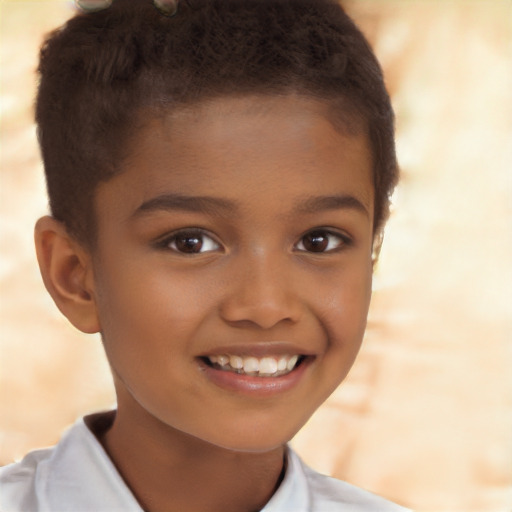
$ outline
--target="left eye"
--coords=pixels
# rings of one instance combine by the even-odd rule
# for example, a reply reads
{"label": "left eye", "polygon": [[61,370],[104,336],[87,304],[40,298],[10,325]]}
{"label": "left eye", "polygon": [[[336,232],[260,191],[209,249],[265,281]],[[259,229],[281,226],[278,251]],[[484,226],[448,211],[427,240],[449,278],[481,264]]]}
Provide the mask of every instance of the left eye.
{"label": "left eye", "polygon": [[314,230],[306,234],[300,239],[295,248],[300,251],[319,253],[330,252],[349,244],[350,240],[347,237],[340,234],[324,230]]}
{"label": "left eye", "polygon": [[209,236],[202,232],[187,232],[185,231],[176,233],[165,240],[165,246],[170,249],[183,254],[197,254],[219,250],[220,245]]}

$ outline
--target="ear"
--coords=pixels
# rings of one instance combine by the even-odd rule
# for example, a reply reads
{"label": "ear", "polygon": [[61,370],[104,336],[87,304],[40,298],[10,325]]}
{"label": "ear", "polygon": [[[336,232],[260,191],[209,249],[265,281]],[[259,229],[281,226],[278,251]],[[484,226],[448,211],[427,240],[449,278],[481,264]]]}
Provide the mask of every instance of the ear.
{"label": "ear", "polygon": [[380,228],[379,231],[374,234],[373,242],[372,247],[372,265],[374,272],[378,263],[384,237],[384,233],[383,228]]}
{"label": "ear", "polygon": [[44,284],[59,309],[76,328],[86,333],[100,332],[100,327],[94,292],[94,280],[91,255],[75,240],[70,236],[62,223],[49,216],[45,216],[37,221],[35,228],[35,242],[37,257]]}

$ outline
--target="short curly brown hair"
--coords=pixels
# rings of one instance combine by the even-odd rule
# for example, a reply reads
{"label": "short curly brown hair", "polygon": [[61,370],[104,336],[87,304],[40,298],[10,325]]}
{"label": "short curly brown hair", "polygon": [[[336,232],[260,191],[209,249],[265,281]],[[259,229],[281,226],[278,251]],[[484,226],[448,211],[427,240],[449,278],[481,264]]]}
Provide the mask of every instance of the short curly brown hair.
{"label": "short curly brown hair", "polygon": [[300,94],[328,102],[336,116],[347,126],[364,125],[372,148],[374,165],[375,207],[374,230],[379,231],[388,216],[390,196],[398,177],[394,140],[394,116],[379,64],[364,36],[335,0],[197,0],[181,1],[176,17],[166,17],[153,7],[152,0],[114,0],[112,6],[100,12],[78,14],[48,37],[42,47],[39,66],[40,82],[36,105],[36,117],[52,215],[65,224],[70,233],[82,242],[91,243],[95,235],[94,192],[99,182],[108,180],[122,169],[120,163],[128,150],[127,138],[136,136],[137,118],[143,110],[159,116],[186,103],[198,102],[216,96],[252,94]]}

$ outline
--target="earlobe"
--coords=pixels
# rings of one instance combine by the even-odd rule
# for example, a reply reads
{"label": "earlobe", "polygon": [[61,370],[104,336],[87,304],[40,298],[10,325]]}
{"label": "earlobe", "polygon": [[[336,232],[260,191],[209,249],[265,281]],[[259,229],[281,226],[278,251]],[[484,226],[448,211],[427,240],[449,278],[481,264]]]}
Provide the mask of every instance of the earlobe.
{"label": "earlobe", "polygon": [[91,258],[90,254],[75,240],[70,236],[62,223],[49,216],[45,216],[38,220],[35,227],[35,243],[38,261],[44,284],[59,309],[76,328],[86,333],[100,332],[100,327],[94,293],[94,283]]}

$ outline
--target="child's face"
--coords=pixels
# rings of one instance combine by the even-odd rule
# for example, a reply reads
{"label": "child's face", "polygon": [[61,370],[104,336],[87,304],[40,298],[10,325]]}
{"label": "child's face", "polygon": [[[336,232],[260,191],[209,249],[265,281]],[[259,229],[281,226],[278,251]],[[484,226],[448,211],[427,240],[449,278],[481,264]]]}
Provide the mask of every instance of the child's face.
{"label": "child's face", "polygon": [[[366,137],[341,134],[327,119],[327,106],[301,97],[248,97],[217,99],[148,123],[132,147],[123,172],[97,189],[96,208],[98,219],[98,244],[94,256],[94,296],[107,354],[115,377],[121,413],[143,417],[157,428],[168,426],[214,444],[236,450],[264,451],[288,441],[346,376],[361,345],[371,292],[373,193],[370,153]],[[293,361],[299,355],[297,367],[269,376],[253,374],[256,368],[269,375]],[[237,373],[234,368],[242,364],[250,374]],[[218,366],[228,358],[233,366]]]}

